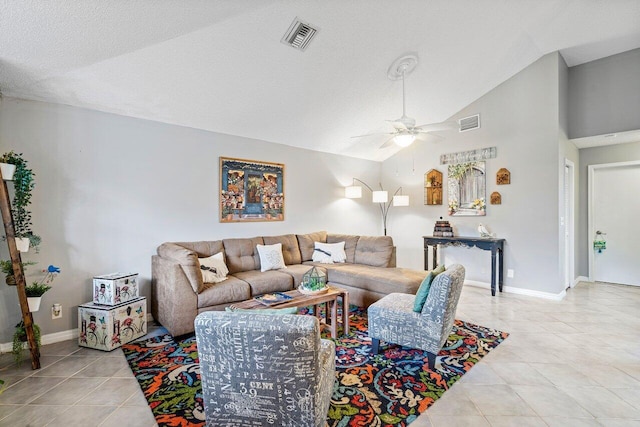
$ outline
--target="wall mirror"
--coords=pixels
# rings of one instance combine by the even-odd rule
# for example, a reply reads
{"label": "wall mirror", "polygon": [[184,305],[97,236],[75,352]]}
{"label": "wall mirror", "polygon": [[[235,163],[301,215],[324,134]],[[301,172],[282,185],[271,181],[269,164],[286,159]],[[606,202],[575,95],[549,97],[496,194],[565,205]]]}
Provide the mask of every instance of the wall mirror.
{"label": "wall mirror", "polygon": [[486,185],[485,162],[483,161],[452,164],[448,165],[448,207],[449,215],[454,216],[484,216],[486,213],[485,199],[486,195]]}

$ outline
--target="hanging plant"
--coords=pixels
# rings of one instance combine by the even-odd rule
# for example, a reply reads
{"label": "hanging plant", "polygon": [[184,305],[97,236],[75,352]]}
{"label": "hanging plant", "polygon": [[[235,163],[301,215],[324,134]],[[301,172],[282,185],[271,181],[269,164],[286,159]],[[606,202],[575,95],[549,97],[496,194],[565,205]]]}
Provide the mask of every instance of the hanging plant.
{"label": "hanging plant", "polygon": [[[21,321],[16,325],[13,337],[12,351],[14,359],[17,365],[21,365],[23,358],[23,343],[27,341],[26,329],[25,328],[24,323],[25,322]],[[41,346],[41,332],[39,326],[34,323],[33,328],[34,337],[38,348]]]}
{"label": "hanging plant", "polygon": [[39,236],[34,234],[31,228],[32,224],[31,213],[28,208],[31,203],[32,192],[35,186],[34,178],[35,174],[28,166],[27,162],[23,157],[22,153],[16,153],[12,150],[0,156],[0,162],[12,164],[16,166],[13,180],[14,184],[14,195],[11,208],[14,224],[15,238],[28,238],[30,242],[30,246],[35,248],[39,245],[41,240]]}

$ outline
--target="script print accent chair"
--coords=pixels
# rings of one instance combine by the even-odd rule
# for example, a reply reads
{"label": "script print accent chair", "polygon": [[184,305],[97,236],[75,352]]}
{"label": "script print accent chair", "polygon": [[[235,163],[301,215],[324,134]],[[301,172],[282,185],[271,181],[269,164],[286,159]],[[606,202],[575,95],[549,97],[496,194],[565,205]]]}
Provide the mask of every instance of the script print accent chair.
{"label": "script print accent chair", "polygon": [[427,299],[420,313],[413,312],[415,295],[398,293],[391,293],[368,307],[369,335],[372,340],[372,353],[378,353],[380,340],[412,348],[420,349],[427,352],[429,369],[434,370],[436,356],[445,343],[451,331],[455,318],[455,314],[465,276],[465,270],[462,265],[453,264],[446,271],[436,276],[431,284]]}
{"label": "script print accent chair", "polygon": [[195,318],[195,326],[207,426],[277,426],[298,427],[325,426],[335,377],[335,344],[328,340],[321,339],[318,319],[312,316],[294,315],[261,315],[258,311],[236,313],[211,311],[202,313]]}

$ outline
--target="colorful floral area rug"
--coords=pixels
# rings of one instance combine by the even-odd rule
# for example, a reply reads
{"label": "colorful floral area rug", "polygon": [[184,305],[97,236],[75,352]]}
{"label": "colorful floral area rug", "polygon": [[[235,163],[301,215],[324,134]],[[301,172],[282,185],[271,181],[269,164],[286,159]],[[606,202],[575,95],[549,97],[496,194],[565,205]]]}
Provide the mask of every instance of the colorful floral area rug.
{"label": "colorful floral area rug", "polygon": [[[429,371],[426,352],[395,345],[382,345],[380,354],[371,355],[371,342],[368,337],[366,311],[354,306],[350,310],[350,336],[336,338],[336,380],[327,422],[332,427],[365,426],[407,426],[431,405],[480,359],[507,338],[507,333],[457,320],[445,345],[438,355],[435,371]],[[123,349],[130,366],[143,391],[159,426],[204,426],[204,412],[195,336],[176,341],[167,334],[123,345]]]}

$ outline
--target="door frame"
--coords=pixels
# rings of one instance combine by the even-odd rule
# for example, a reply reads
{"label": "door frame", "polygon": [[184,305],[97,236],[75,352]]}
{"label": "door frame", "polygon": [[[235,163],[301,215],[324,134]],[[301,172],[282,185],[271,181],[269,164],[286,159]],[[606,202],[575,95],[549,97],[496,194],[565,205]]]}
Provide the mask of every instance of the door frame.
{"label": "door frame", "polygon": [[[562,236],[565,242],[564,252],[562,261],[564,272],[565,286],[573,288],[576,284],[575,267],[575,215],[576,211],[575,206],[575,163],[565,157],[563,172],[563,201],[564,231],[565,235]],[[569,183],[565,182],[567,169],[569,169]],[[566,193],[568,190],[568,196]]]}
{"label": "door frame", "polygon": [[631,166],[640,166],[640,161],[629,161],[627,162],[620,162],[590,165],[588,167],[588,185],[587,189],[588,207],[588,233],[587,240],[589,272],[589,281],[593,282],[595,277],[594,264],[595,259],[592,244],[593,240],[595,237],[595,225],[593,220],[595,207],[594,200],[595,196],[594,191],[595,172],[600,169],[613,169]]}

